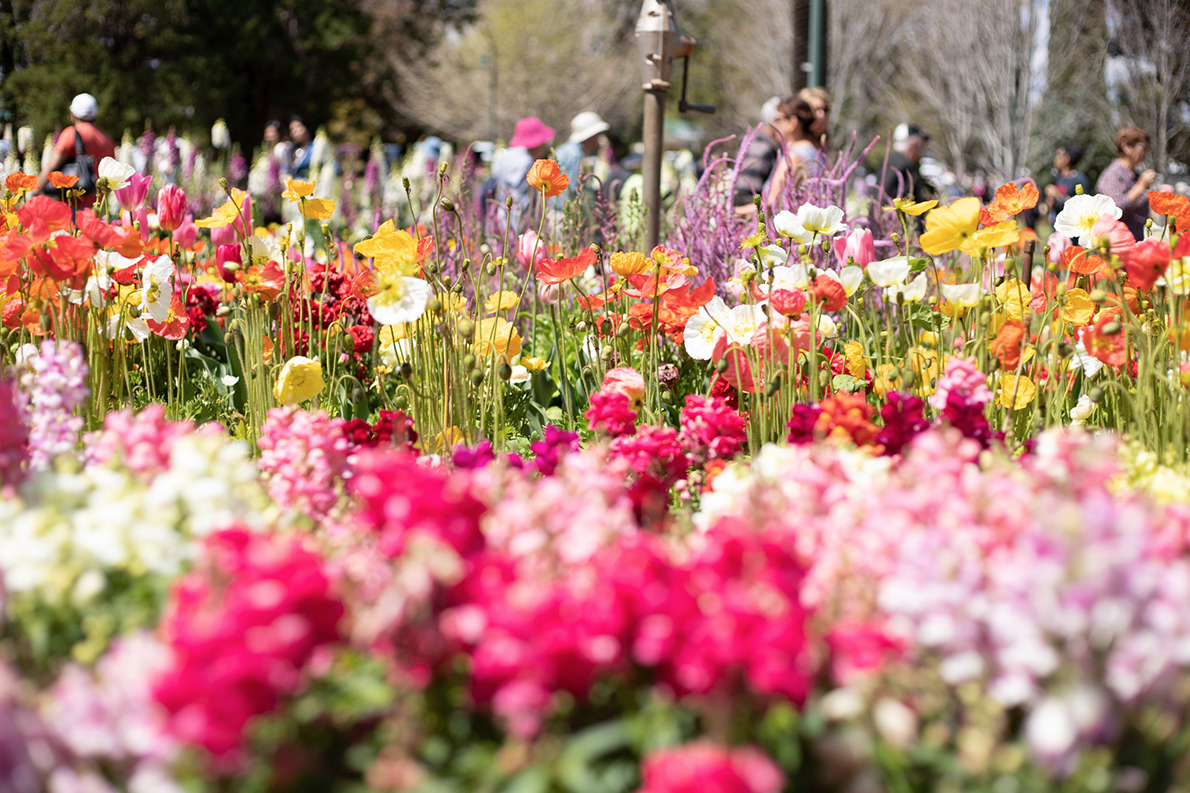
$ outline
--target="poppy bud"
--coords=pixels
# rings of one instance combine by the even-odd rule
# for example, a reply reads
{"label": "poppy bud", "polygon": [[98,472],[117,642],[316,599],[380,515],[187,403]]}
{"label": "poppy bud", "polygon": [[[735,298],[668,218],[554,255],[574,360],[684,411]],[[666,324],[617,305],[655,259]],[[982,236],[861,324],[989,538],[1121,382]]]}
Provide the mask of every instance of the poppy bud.
{"label": "poppy bud", "polygon": [[403,189],[407,192],[409,192],[411,188],[411,184],[408,177],[402,177],[402,181]]}
{"label": "poppy bud", "polygon": [[441,311],[442,307],[442,302],[435,297],[428,302],[427,307],[429,311],[436,313]]}
{"label": "poppy bud", "polygon": [[716,369],[719,374],[725,374],[729,366],[729,365],[726,359],[720,359],[716,364]]}
{"label": "poppy bud", "polygon": [[399,395],[393,398],[393,406],[399,410],[405,410],[408,406],[408,402],[407,398],[403,395]]}
{"label": "poppy bud", "polygon": [[495,263],[489,262],[485,268],[486,273],[490,276],[494,276],[497,272],[497,267]]}
{"label": "poppy bud", "polygon": [[498,377],[503,381],[507,382],[511,377],[512,373],[512,369],[507,361],[502,361],[497,368]]}
{"label": "poppy bud", "polygon": [[476,369],[471,372],[470,378],[473,385],[477,386],[481,385],[484,379],[484,372],[480,369]]}
{"label": "poppy bud", "polygon": [[477,361],[477,357],[473,354],[469,353],[463,357],[462,362],[463,367],[468,370],[471,370],[475,368]]}
{"label": "poppy bud", "polygon": [[1098,386],[1095,386],[1088,390],[1087,394],[1091,402],[1097,404],[1102,400],[1104,393],[1102,388]]}
{"label": "poppy bud", "polygon": [[412,378],[413,372],[412,366],[407,362],[401,364],[399,371],[402,378],[408,380]]}
{"label": "poppy bud", "polygon": [[446,198],[444,198],[440,201],[440,205],[444,211],[451,213],[455,212],[455,206],[451,200]]}
{"label": "poppy bud", "polygon": [[1108,336],[1118,335],[1123,330],[1121,323],[1115,319],[1104,324],[1101,331],[1103,335]]}

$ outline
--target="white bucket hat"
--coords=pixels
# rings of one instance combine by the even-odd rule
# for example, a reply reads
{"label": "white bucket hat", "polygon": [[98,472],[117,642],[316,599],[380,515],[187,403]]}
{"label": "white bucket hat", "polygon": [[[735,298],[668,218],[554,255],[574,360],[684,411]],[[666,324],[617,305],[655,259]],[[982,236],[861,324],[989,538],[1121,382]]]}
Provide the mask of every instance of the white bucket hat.
{"label": "white bucket hat", "polygon": [[95,119],[98,113],[98,106],[96,98],[88,93],[83,93],[74,97],[70,106],[70,112],[77,118],[84,121],[91,121]]}
{"label": "white bucket hat", "polygon": [[602,119],[600,115],[593,111],[584,111],[575,116],[571,123],[571,134],[568,141],[581,143],[597,135],[610,129],[610,125]]}

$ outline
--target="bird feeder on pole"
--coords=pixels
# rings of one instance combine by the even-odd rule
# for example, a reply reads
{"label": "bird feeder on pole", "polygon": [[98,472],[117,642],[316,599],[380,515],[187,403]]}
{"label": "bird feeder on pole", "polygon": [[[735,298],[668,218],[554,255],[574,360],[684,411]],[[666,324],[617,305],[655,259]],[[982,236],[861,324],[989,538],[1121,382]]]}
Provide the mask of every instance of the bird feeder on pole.
{"label": "bird feeder on pole", "polygon": [[662,209],[660,188],[662,156],[664,149],[664,116],[667,96],[671,86],[670,77],[675,59],[684,58],[687,64],[683,71],[682,96],[678,111],[715,112],[712,106],[687,104],[685,95],[688,60],[695,50],[696,42],[692,37],[678,32],[672,0],[644,0],[635,30],[637,38],[644,95],[643,154],[642,170],[646,216],[646,249],[650,250],[658,244]]}

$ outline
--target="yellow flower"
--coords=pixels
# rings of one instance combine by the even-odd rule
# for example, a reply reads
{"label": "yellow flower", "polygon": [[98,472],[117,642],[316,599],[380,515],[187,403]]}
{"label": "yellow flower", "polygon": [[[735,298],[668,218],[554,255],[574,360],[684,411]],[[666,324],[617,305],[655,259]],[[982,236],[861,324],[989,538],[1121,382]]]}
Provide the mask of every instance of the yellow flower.
{"label": "yellow flower", "polygon": [[246,191],[232,188],[232,197],[221,206],[209,217],[195,221],[195,225],[200,228],[222,228],[235,222],[240,215],[247,195]]}
{"label": "yellow flower", "polygon": [[523,357],[520,362],[529,372],[534,373],[545,370],[549,366],[549,362],[539,357]]}
{"label": "yellow flower", "polygon": [[492,294],[485,300],[485,311],[491,313],[513,309],[519,304],[519,296],[516,292],[508,290],[503,290]]}
{"label": "yellow flower", "polygon": [[949,206],[934,208],[926,217],[927,231],[921,235],[919,243],[927,254],[938,255],[952,251],[958,248],[974,235],[979,224],[981,203],[977,197],[960,198]]}
{"label": "yellow flower", "polygon": [[432,452],[440,454],[444,454],[451,451],[456,446],[460,444],[465,443],[466,439],[462,430],[455,425],[436,434],[431,440],[429,445]]}
{"label": "yellow flower", "polygon": [[474,344],[476,354],[482,358],[487,359],[493,355],[509,357],[519,355],[523,341],[515,328],[503,318],[495,317],[481,320],[476,330]]}
{"label": "yellow flower", "polygon": [[304,198],[312,196],[315,186],[315,182],[309,182],[301,181],[290,178],[286,180],[286,190],[282,193],[282,197],[292,202],[297,202]]}
{"label": "yellow flower", "polygon": [[1001,375],[999,385],[999,402],[1003,407],[1015,410],[1022,409],[1031,403],[1036,395],[1036,385],[1026,376],[1007,373]]}
{"label": "yellow flower", "polygon": [[936,206],[938,202],[937,200],[932,200],[916,203],[909,199],[901,198],[894,199],[893,206],[885,209],[895,209],[907,215],[916,216],[923,214]]}
{"label": "yellow flower", "polygon": [[988,249],[1015,244],[1019,238],[1019,233],[1016,227],[1015,221],[1006,221],[993,227],[979,229],[965,239],[959,247],[961,251],[975,259]]}
{"label": "yellow flower", "polygon": [[1029,310],[1029,306],[1032,296],[1028,285],[1014,278],[1006,280],[995,289],[995,294],[1005,313],[1009,319],[1020,320]]}
{"label": "yellow flower", "polygon": [[292,405],[308,400],[320,394],[324,387],[321,365],[318,361],[301,356],[295,356],[284,364],[274,386],[274,396],[280,405]]}
{"label": "yellow flower", "polygon": [[868,367],[868,362],[864,355],[863,345],[856,341],[849,341],[844,344],[844,349],[846,360],[846,369],[848,374],[858,379],[864,379],[866,371]]}
{"label": "yellow flower", "polygon": [[417,241],[407,231],[395,229],[394,222],[390,219],[383,224],[372,237],[355,245],[353,249],[358,255],[374,259],[374,266],[377,271],[390,271],[400,275],[409,276],[415,275],[419,270]]}
{"label": "yellow flower", "polygon": [[308,198],[302,201],[300,210],[302,215],[308,219],[321,220],[327,220],[333,215],[335,208],[335,202],[329,199]]}
{"label": "yellow flower", "polygon": [[1063,307],[1061,315],[1063,319],[1077,326],[1081,326],[1089,322],[1094,313],[1095,308],[1086,291],[1080,288],[1072,288],[1067,291],[1065,304]]}
{"label": "yellow flower", "polygon": [[652,265],[641,252],[616,252],[610,256],[610,265],[612,270],[622,277],[646,273]]}

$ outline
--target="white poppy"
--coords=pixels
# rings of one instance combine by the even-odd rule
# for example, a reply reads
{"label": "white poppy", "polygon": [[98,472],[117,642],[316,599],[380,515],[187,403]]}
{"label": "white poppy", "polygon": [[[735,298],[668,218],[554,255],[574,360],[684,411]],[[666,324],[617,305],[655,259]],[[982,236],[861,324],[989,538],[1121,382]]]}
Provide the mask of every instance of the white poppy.
{"label": "white poppy", "polygon": [[771,267],[782,266],[789,260],[790,254],[784,249],[777,245],[768,245],[758,249],[758,253],[760,258],[761,266],[766,271]]}
{"label": "white poppy", "polygon": [[981,294],[981,288],[979,284],[971,283],[969,284],[942,284],[941,289],[944,299],[949,303],[957,307],[970,308],[978,304]]}
{"label": "white poppy", "polygon": [[1092,228],[1105,213],[1118,220],[1122,215],[1122,211],[1108,195],[1083,195],[1075,195],[1067,199],[1063,209],[1056,217],[1054,225],[1055,231],[1072,239],[1077,237],[1081,246],[1088,248],[1093,247]]}
{"label": "white poppy", "polygon": [[827,314],[820,314],[818,317],[818,331],[820,336],[825,339],[831,339],[837,337],[837,325]]}
{"label": "white poppy", "polygon": [[[809,283],[809,276],[805,266],[800,264],[785,266],[780,266],[772,268],[773,281],[772,288],[791,290],[805,288]],[[765,279],[765,286],[767,291],[767,279]]]}
{"label": "white poppy", "polygon": [[864,271],[862,267],[854,265],[849,265],[842,268],[838,275],[838,279],[844,287],[845,294],[850,297],[855,293],[862,284],[864,275]]}
{"label": "white poppy", "polygon": [[509,383],[517,384],[527,382],[532,378],[527,368],[522,365],[516,364],[511,367],[511,375],[509,379]]}
{"label": "white poppy", "polygon": [[812,231],[808,231],[802,224],[798,216],[788,210],[784,210],[776,215],[772,220],[772,227],[783,237],[807,244],[813,241],[814,235]]}
{"label": "white poppy", "polygon": [[1190,268],[1187,264],[1188,259],[1173,259],[1164,274],[1157,279],[1156,285],[1168,287],[1171,292],[1181,295],[1190,293]]}
{"label": "white poppy", "polygon": [[750,343],[753,335],[767,319],[763,306],[752,304],[737,306],[731,309],[725,319],[724,327],[729,341],[745,345]]}
{"label": "white poppy", "polygon": [[910,268],[908,257],[904,256],[896,256],[869,264],[866,271],[875,285],[882,287],[889,287],[902,283],[909,274]]}
{"label": "white poppy", "polygon": [[383,325],[390,325],[417,320],[425,311],[432,293],[431,287],[424,280],[382,272],[378,280],[379,292],[367,300],[367,306],[372,318]]}
{"label": "white poppy", "polygon": [[399,339],[392,339],[386,342],[382,341],[380,349],[381,358],[385,366],[395,369],[404,363],[411,361],[416,339],[410,337]]}
{"label": "white poppy", "polygon": [[823,208],[807,203],[798,208],[797,219],[804,230],[812,235],[824,236],[829,238],[847,231],[847,225],[843,222],[844,214],[843,209],[833,206]]}
{"label": "white poppy", "polygon": [[240,378],[238,376],[230,375],[226,375],[221,378],[221,383],[225,386],[230,388],[238,383]]}
{"label": "white poppy", "polygon": [[719,296],[715,296],[687,321],[684,330],[684,346],[687,353],[695,360],[710,360],[716,343],[724,333],[730,310]]}
{"label": "white poppy", "polygon": [[260,258],[268,262],[283,263],[283,257],[280,246],[274,238],[268,236],[267,238],[254,235],[248,238],[250,255],[253,260]]}
{"label": "white poppy", "polygon": [[163,255],[146,265],[142,274],[141,309],[157,322],[164,322],[168,320],[172,296],[172,280],[175,270],[174,265],[170,257]]}
{"label": "white poppy", "polygon": [[1074,353],[1070,361],[1070,369],[1082,369],[1085,376],[1089,379],[1093,379],[1103,367],[1104,363],[1094,356],[1088,353],[1081,339],[1075,346]]}
{"label": "white poppy", "polygon": [[106,180],[109,189],[114,190],[121,189],[129,185],[131,177],[137,172],[132,166],[124,164],[111,157],[105,157],[99,162],[98,175],[100,179]]}
{"label": "white poppy", "polygon": [[126,330],[137,343],[144,341],[150,334],[150,330],[143,315],[134,319],[126,313],[113,309],[105,328],[105,337],[110,340],[115,340],[121,337]]}
{"label": "white poppy", "polygon": [[1069,415],[1072,420],[1071,426],[1082,427],[1093,411],[1095,406],[1087,394],[1082,394],[1077,403],[1071,410]]}
{"label": "white poppy", "polygon": [[885,293],[888,300],[893,303],[897,302],[898,295],[902,296],[904,303],[922,301],[926,294],[928,284],[926,274],[923,272],[910,283],[903,285],[898,284],[887,287]]}

